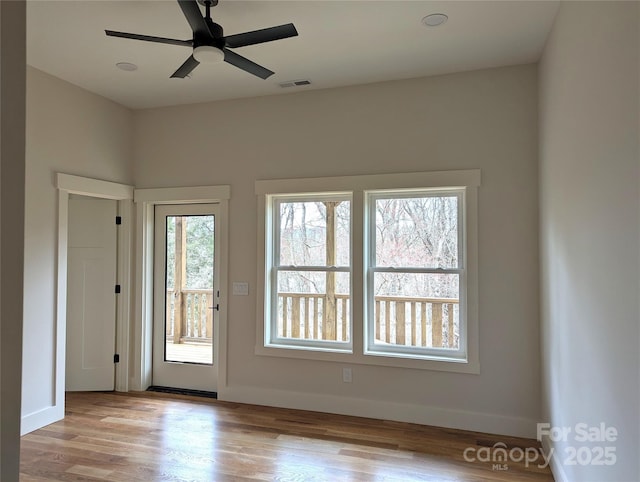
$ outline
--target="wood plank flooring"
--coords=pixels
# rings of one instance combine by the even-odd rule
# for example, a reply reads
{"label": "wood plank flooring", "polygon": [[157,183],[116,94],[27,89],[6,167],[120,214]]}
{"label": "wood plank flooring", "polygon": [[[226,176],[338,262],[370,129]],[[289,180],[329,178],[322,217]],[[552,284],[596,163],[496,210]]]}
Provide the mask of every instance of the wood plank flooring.
{"label": "wood plank flooring", "polygon": [[465,449],[487,449],[500,441],[509,448],[537,447],[536,441],[402,423],[231,403],[172,395],[149,393],[126,394],[85,392],[68,394],[66,419],[22,437],[21,450],[21,481],[205,481],[390,481],[553,481],[549,470],[507,460],[507,470],[495,470],[491,462],[466,462],[464,456]]}

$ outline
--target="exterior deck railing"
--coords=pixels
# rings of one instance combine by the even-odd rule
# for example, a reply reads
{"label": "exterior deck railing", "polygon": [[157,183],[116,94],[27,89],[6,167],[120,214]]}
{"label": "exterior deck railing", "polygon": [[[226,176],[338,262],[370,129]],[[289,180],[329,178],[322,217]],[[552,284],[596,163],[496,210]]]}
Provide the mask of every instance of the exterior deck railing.
{"label": "exterior deck railing", "polygon": [[[401,297],[375,296],[375,338],[377,342],[406,346],[457,348],[459,339],[458,310],[459,300],[450,298]],[[326,295],[316,294],[278,292],[278,335],[282,337],[313,340],[349,341],[351,302],[349,295],[335,294],[335,311],[332,322],[327,322]],[[167,290],[166,305],[167,315],[166,338],[174,343],[211,343],[213,330],[213,290]]]}
{"label": "exterior deck railing", "polygon": [[213,331],[213,313],[211,308],[213,304],[213,290],[185,290],[179,291],[167,290],[166,303],[166,338],[175,344],[184,343],[211,343]]}
{"label": "exterior deck railing", "polygon": [[283,337],[298,338],[314,340],[328,340],[347,341],[349,332],[350,299],[348,295],[335,294],[336,306],[335,326],[331,327],[327,326],[325,305],[326,295],[302,293],[278,293],[278,298],[279,336]]}
{"label": "exterior deck railing", "polygon": [[[375,337],[377,342],[406,346],[449,348],[457,348],[459,341],[458,312],[459,300],[450,298],[399,297],[382,296],[375,296]],[[336,320],[334,326],[328,326],[325,310],[326,296],[319,294],[297,293],[278,293],[278,333],[280,337],[314,340],[348,341],[350,320],[350,299],[347,294],[335,294],[336,312],[332,318]]]}

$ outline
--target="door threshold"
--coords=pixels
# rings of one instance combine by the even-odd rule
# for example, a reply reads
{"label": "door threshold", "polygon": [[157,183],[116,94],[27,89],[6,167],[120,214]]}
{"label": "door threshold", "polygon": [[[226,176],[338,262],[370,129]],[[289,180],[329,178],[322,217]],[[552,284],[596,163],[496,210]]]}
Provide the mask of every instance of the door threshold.
{"label": "door threshold", "polygon": [[146,391],[174,394],[192,396],[202,397],[207,398],[217,399],[217,392],[178,388],[159,386],[151,385]]}

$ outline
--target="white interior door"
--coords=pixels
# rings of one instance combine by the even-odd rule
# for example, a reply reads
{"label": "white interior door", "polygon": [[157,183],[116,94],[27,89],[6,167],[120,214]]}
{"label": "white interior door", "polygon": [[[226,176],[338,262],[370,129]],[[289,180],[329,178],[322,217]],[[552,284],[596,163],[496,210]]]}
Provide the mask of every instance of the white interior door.
{"label": "white interior door", "polygon": [[219,293],[218,289],[219,267],[216,257],[220,251],[219,235],[216,231],[216,219],[219,215],[219,207],[215,204],[191,204],[187,205],[159,205],[155,207],[153,366],[152,385],[213,392],[217,390],[218,349],[217,351]]}
{"label": "white interior door", "polygon": [[117,201],[71,196],[69,201],[67,303],[66,350],[66,391],[114,390],[115,377],[114,361],[116,320],[116,294],[117,230],[115,222],[117,211]]}

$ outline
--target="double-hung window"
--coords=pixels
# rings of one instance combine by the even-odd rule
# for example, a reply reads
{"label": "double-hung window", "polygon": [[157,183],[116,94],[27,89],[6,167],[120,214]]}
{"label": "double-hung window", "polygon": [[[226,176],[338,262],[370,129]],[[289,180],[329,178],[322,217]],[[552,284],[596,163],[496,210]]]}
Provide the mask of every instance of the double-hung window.
{"label": "double-hung window", "polygon": [[403,191],[373,191],[365,193],[366,217],[365,225],[367,237],[365,290],[366,310],[366,353],[394,356],[448,358],[457,359],[465,357],[465,326],[460,324],[461,294],[465,287],[463,247],[464,233],[464,189],[427,189]]}
{"label": "double-hung window", "polygon": [[480,172],[475,170],[264,181],[255,182],[260,211],[258,233],[263,239],[259,253],[257,353],[265,355],[475,373],[479,371],[477,302],[477,188],[480,183]]}
{"label": "double-hung window", "polygon": [[276,195],[268,197],[268,223],[271,233],[270,255],[267,260],[269,277],[267,281],[269,322],[266,344],[303,347],[311,349],[351,350],[351,202],[349,194],[340,193],[334,194],[318,193],[302,195]]}

